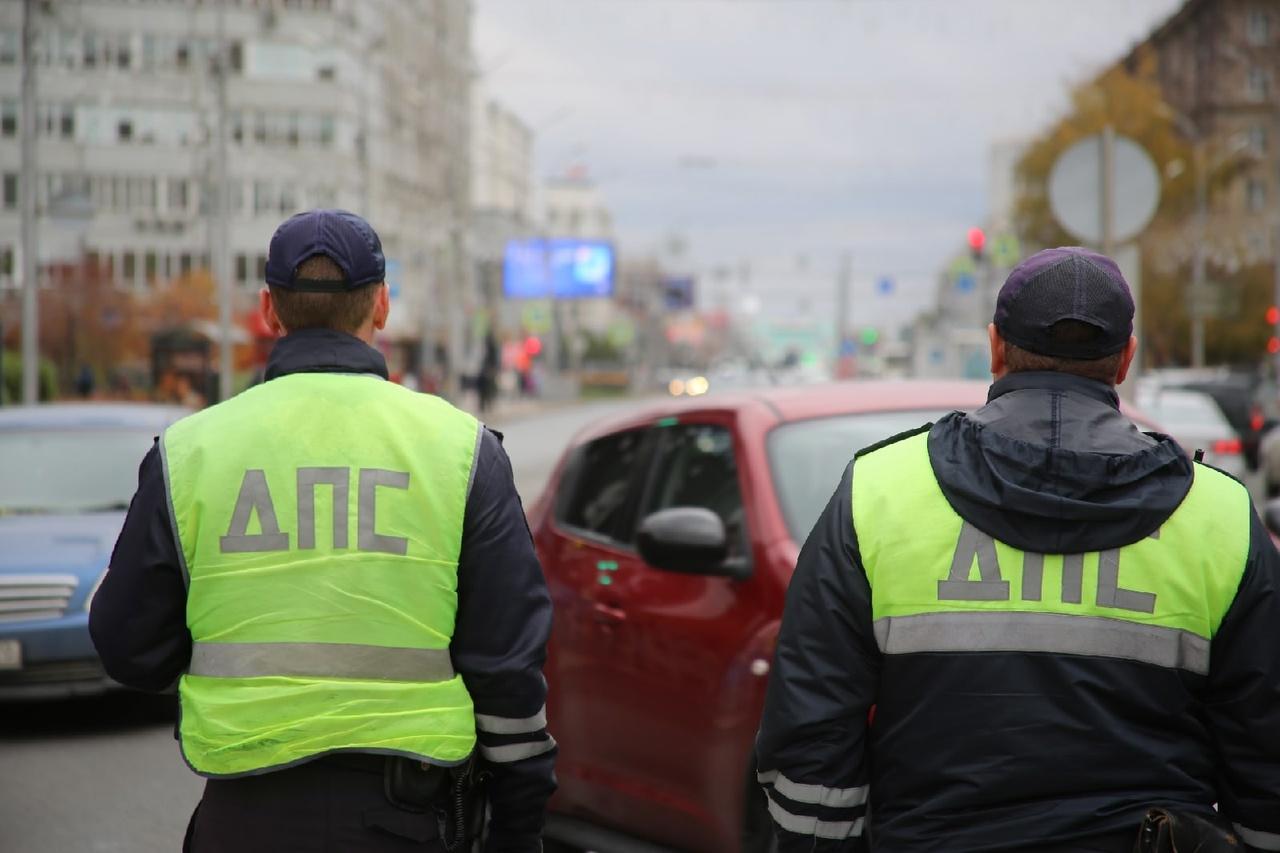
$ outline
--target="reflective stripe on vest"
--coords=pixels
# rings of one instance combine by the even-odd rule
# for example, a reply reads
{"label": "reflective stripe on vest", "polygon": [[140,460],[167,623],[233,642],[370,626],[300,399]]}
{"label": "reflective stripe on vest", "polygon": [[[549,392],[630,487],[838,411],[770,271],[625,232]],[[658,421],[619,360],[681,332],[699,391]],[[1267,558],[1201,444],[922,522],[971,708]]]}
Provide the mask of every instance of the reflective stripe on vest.
{"label": "reflective stripe on vest", "polygon": [[1121,548],[1087,554],[1051,555],[1020,551],[981,532],[958,516],[944,497],[929,462],[926,432],[858,457],[853,472],[853,521],[864,568],[871,586],[875,637],[886,655],[923,652],[1004,651],[1042,652],[1126,659],[1201,674],[1208,673],[1210,642],[1233,600],[1245,567],[1249,538],[1250,500],[1244,487],[1218,471],[1196,464],[1191,492],[1160,529],[1146,539]]}
{"label": "reflective stripe on vest", "polygon": [[205,776],[238,776],[287,766],[317,755],[340,750],[400,754],[439,764],[458,764],[474,750],[476,722],[470,696],[450,662],[463,517],[481,428],[475,419],[438,399],[368,375],[296,374],[272,380],[174,424],[162,436],[161,447],[175,531],[188,575],[187,622],[194,642],[191,666],[180,682],[182,748],[190,766]]}

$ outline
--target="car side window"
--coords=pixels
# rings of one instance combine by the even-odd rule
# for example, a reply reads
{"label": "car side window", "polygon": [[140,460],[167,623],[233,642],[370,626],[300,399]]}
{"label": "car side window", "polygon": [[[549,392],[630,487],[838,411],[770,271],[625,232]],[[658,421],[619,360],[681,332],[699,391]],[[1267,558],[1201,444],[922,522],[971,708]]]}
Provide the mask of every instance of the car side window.
{"label": "car side window", "polygon": [[716,513],[724,523],[728,537],[730,558],[744,558],[750,555],[744,508],[731,432],[723,426],[692,424],[665,428],[657,456],[652,483],[642,502],[639,519],[661,510],[676,507],[695,507],[708,509]]}
{"label": "car side window", "polygon": [[639,467],[646,442],[647,430],[633,430],[598,439],[578,448],[570,462],[556,506],[556,520],[560,524],[616,539],[621,538],[634,502],[631,498],[633,483],[638,479]]}

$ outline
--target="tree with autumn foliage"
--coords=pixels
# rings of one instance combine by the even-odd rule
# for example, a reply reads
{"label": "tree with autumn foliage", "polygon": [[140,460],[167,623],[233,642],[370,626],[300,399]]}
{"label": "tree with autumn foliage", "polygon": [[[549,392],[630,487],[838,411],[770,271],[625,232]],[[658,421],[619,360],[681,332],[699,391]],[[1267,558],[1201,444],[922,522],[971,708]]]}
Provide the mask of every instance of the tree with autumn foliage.
{"label": "tree with autumn foliage", "polygon": [[[1154,367],[1190,362],[1190,286],[1197,234],[1195,230],[1196,154],[1192,141],[1180,130],[1178,115],[1163,99],[1148,60],[1137,63],[1135,74],[1118,64],[1072,92],[1069,112],[1027,148],[1017,166],[1018,185],[1014,221],[1020,239],[1030,250],[1079,242],[1060,227],[1050,210],[1048,188],[1050,172],[1059,156],[1075,143],[1108,127],[1140,144],[1154,160],[1161,179],[1161,199],[1153,221],[1139,238],[1142,260],[1141,331],[1147,363]],[[1210,250],[1206,279],[1220,302],[1219,316],[1206,322],[1206,350],[1209,363],[1255,364],[1263,355],[1270,330],[1264,319],[1270,299],[1270,265],[1245,267]],[[1210,197],[1234,180],[1240,164],[1229,161],[1216,164],[1206,177]]]}

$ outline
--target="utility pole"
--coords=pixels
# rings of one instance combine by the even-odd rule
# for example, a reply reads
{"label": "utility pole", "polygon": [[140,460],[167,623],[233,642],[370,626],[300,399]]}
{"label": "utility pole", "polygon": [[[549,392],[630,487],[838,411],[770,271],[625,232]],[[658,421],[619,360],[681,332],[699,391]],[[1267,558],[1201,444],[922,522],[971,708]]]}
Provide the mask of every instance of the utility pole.
{"label": "utility pole", "polygon": [[32,405],[38,401],[38,270],[36,220],[36,194],[37,172],[35,139],[36,135],[36,92],[35,33],[36,0],[24,0],[22,33],[21,124],[21,165],[20,188],[23,293],[22,308],[22,402]]}
{"label": "utility pole", "polygon": [[1191,367],[1199,368],[1205,366],[1205,293],[1208,189],[1206,141],[1202,135],[1198,135],[1195,144],[1194,154],[1196,174],[1195,197],[1195,241],[1191,289],[1190,311],[1191,327]]}
{"label": "utility pole", "polygon": [[218,4],[216,16],[216,37],[217,45],[214,72],[216,107],[213,179],[214,183],[213,200],[212,270],[217,286],[219,302],[219,401],[225,401],[233,395],[233,347],[231,331],[232,313],[232,293],[229,252],[229,220],[227,182],[227,138],[226,127],[227,101],[226,80],[229,60],[225,35],[224,4]]}
{"label": "utility pole", "polygon": [[1114,199],[1113,194],[1115,163],[1114,149],[1115,133],[1113,126],[1108,125],[1103,128],[1101,136],[1100,179],[1100,216],[1102,253],[1108,257],[1114,257],[1115,247]]}
{"label": "utility pole", "polygon": [[848,316],[851,297],[852,275],[852,254],[847,251],[842,254],[837,279],[837,297],[835,327],[835,358],[837,362],[843,355],[844,343],[848,335]]}

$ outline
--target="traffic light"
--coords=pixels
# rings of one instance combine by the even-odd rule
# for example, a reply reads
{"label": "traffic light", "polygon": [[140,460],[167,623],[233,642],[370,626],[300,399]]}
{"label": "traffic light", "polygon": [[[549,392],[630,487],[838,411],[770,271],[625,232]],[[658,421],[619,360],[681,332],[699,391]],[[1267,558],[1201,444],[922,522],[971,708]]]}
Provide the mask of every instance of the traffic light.
{"label": "traffic light", "polygon": [[1268,325],[1274,326],[1280,323],[1280,307],[1273,305],[1266,310],[1265,318]]}
{"label": "traffic light", "polygon": [[861,331],[860,338],[862,345],[866,347],[871,347],[875,345],[879,337],[878,329],[874,327],[866,327]]}
{"label": "traffic light", "polygon": [[982,228],[978,227],[973,227],[968,230],[967,239],[971,254],[975,261],[983,259],[986,240],[986,235]]}
{"label": "traffic light", "polygon": [[1267,349],[1268,353],[1273,355],[1280,354],[1280,339],[1273,335],[1268,339]]}

